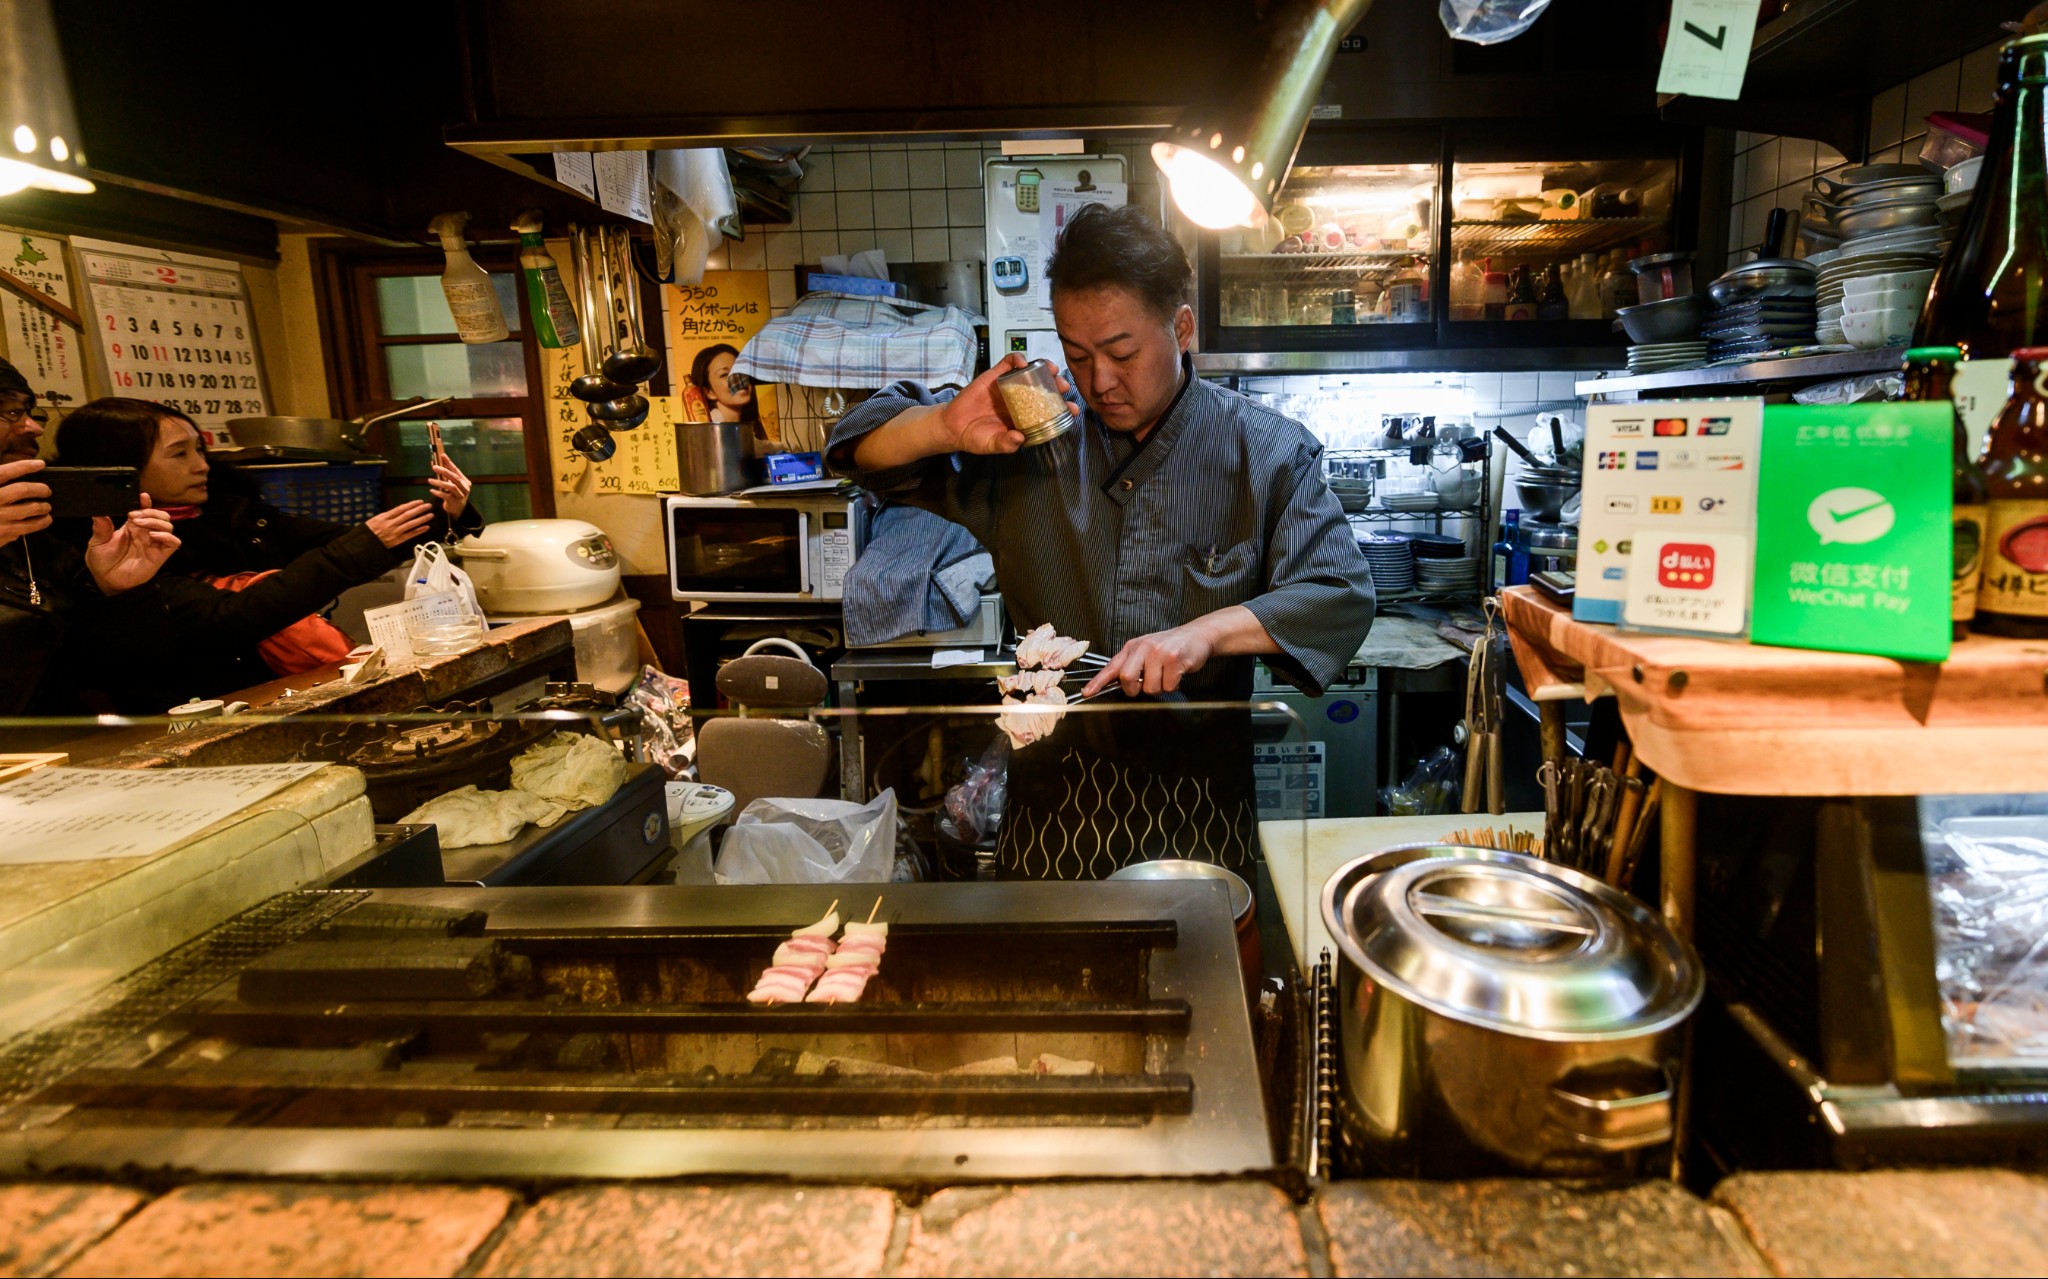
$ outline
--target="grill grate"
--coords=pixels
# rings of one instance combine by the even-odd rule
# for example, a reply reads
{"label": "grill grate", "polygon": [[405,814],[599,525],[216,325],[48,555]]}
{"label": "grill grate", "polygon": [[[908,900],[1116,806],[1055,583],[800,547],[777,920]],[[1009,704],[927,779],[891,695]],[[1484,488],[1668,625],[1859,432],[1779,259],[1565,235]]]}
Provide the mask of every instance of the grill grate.
{"label": "grill grate", "polygon": [[252,960],[313,929],[370,894],[360,891],[305,891],[282,894],[257,905],[120,980],[87,1001],[86,1011],[59,1024],[24,1033],[0,1048],[0,1107],[10,1106],[35,1093],[233,977]]}

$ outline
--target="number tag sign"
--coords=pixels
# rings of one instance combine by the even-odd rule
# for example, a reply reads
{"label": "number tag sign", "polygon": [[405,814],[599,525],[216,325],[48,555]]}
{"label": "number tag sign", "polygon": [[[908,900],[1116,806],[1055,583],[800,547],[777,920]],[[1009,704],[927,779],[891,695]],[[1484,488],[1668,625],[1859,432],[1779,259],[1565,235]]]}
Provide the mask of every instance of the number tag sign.
{"label": "number tag sign", "polygon": [[1733,100],[1741,95],[1761,0],[1673,0],[1665,49],[1656,86],[1658,93]]}

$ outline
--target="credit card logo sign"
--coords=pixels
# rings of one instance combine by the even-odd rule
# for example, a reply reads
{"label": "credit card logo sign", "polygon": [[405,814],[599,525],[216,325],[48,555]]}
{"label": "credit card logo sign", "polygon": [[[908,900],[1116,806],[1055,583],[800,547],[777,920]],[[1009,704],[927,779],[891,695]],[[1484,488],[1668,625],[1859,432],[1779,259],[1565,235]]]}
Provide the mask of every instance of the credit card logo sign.
{"label": "credit card logo sign", "polygon": [[1674,543],[1665,545],[1658,557],[1658,585],[1669,589],[1706,590],[1713,585],[1715,574],[1715,553],[1713,547],[1703,544]]}
{"label": "credit card logo sign", "polygon": [[1626,421],[1616,421],[1611,424],[1611,433],[1617,437],[1640,437],[1644,434],[1645,424],[1643,420],[1628,420]]}
{"label": "credit card logo sign", "polygon": [[1654,435],[1661,437],[1684,437],[1687,433],[1687,420],[1682,418],[1668,418],[1666,419],[1657,419],[1654,424]]}
{"label": "credit card logo sign", "polygon": [[1707,469],[1729,471],[1737,471],[1745,469],[1746,461],[1743,455],[1738,453],[1710,453],[1706,455]]}
{"label": "credit card logo sign", "polygon": [[1652,496],[1650,500],[1650,513],[1659,515],[1680,514],[1683,509],[1683,499],[1677,496]]}
{"label": "credit card logo sign", "polygon": [[1598,459],[1598,468],[1602,470],[1617,470],[1626,469],[1627,463],[1627,451],[1600,452]]}
{"label": "credit card logo sign", "polygon": [[1730,432],[1732,418],[1704,418],[1700,420],[1696,433],[1701,436],[1725,436]]}
{"label": "credit card logo sign", "polygon": [[1635,469],[1641,471],[1654,470],[1658,469],[1658,452],[1651,450],[1641,450],[1636,453]]}
{"label": "credit card logo sign", "polygon": [[1611,496],[1606,501],[1605,508],[1608,513],[1615,514],[1634,514],[1639,509],[1637,497],[1633,495]]}

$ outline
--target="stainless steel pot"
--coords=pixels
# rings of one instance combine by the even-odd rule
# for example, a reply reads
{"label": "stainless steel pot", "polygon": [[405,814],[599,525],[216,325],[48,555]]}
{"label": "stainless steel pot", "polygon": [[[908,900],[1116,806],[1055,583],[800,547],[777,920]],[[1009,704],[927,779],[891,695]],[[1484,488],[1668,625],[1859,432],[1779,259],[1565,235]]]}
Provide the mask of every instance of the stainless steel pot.
{"label": "stainless steel pot", "polygon": [[1592,878],[1535,858],[1449,844],[1397,848],[1347,864],[1324,886],[1323,918],[1337,946],[1341,1098],[1348,1132],[1383,1171],[1455,1176],[1511,1170],[1563,1176],[1623,1172],[1671,1139],[1682,1026],[1703,996],[1704,974],[1693,952],[1646,906]]}
{"label": "stainless steel pot", "polygon": [[369,417],[348,420],[282,416],[248,417],[227,420],[226,425],[236,445],[243,447],[271,446],[331,451],[342,450],[367,451],[365,437],[368,427],[385,420],[416,413],[449,402],[451,396],[430,400],[417,397],[391,410]]}
{"label": "stainless steel pot", "polygon": [[725,422],[721,423],[682,423],[677,428],[680,488],[685,492],[697,496],[714,496],[734,492],[760,483],[764,469],[753,456],[750,426],[744,423]]}

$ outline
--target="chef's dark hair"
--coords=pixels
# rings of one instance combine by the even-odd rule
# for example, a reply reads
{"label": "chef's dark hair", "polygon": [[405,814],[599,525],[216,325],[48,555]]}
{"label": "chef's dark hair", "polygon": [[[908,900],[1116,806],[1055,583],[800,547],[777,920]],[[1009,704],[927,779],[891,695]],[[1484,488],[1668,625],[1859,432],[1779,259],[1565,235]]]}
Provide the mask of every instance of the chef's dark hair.
{"label": "chef's dark hair", "polygon": [[165,404],[126,397],[102,397],[81,406],[64,417],[57,432],[56,452],[59,465],[144,467],[154,449],[165,419],[194,424],[187,415]]}
{"label": "chef's dark hair", "polygon": [[1162,319],[1170,319],[1191,297],[1194,274],[1181,244],[1141,207],[1089,204],[1074,213],[1059,237],[1047,273],[1053,294],[1112,286],[1132,291]]}

